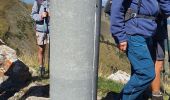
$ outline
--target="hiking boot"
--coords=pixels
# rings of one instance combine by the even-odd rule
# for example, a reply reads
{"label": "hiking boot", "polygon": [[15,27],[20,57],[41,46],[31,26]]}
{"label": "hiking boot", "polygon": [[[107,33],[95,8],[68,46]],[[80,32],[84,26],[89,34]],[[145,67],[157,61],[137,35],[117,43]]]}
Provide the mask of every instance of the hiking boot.
{"label": "hiking boot", "polygon": [[150,100],[164,100],[163,97],[163,95],[161,94],[157,95],[152,95],[152,99]]}
{"label": "hiking boot", "polygon": [[45,67],[39,67],[40,75],[42,78],[44,76],[45,72]]}
{"label": "hiking boot", "polygon": [[164,96],[152,96],[152,99],[150,100],[164,100],[163,97]]}

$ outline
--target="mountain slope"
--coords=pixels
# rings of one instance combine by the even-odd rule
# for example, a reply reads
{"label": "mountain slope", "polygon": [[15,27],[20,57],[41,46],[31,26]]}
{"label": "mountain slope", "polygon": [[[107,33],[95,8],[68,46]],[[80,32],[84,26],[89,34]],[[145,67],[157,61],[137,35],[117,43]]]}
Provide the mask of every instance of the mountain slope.
{"label": "mountain slope", "polygon": [[33,23],[30,17],[30,10],[28,10],[27,6],[23,3],[18,0],[0,0],[0,34],[0,38],[4,40],[7,44],[8,45],[16,50],[17,50],[17,52],[22,54],[24,53],[28,54],[32,54],[34,53],[36,48],[35,35],[33,28]]}
{"label": "mountain slope", "polygon": [[101,28],[100,41],[100,48],[99,52],[100,50],[99,57],[99,73],[98,73],[100,77],[106,77],[112,73],[118,70],[122,70],[127,72],[130,73],[130,65],[128,60],[125,54],[126,53],[119,52],[113,39],[110,32],[110,27],[109,16],[106,16],[102,10],[101,24]]}

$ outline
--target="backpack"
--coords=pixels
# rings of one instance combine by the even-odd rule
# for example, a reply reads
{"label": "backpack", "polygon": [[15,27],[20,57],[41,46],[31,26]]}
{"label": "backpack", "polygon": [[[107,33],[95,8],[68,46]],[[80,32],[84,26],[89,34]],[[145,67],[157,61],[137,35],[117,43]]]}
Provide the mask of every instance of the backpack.
{"label": "backpack", "polygon": [[[39,13],[41,5],[41,3],[37,0],[34,1],[37,3],[37,7],[39,7],[37,9],[39,10],[37,11],[39,15]],[[34,21],[33,23],[33,27],[36,32],[36,23],[38,22]]]}
{"label": "backpack", "polygon": [[38,0],[36,0],[38,9],[38,13],[39,13],[41,5],[41,2]]}
{"label": "backpack", "polygon": [[[106,14],[111,15],[111,6],[112,6],[112,0],[107,0],[105,7],[104,7],[104,11]],[[131,14],[131,10],[130,13],[128,12],[129,6],[130,6],[130,3],[132,0],[128,0],[128,1],[126,1],[126,3],[124,4],[129,5],[127,7],[125,7],[126,8],[125,10],[127,11],[125,11],[126,12],[125,17],[129,18],[131,15],[129,16],[129,14]],[[139,13],[139,10],[140,10],[141,4],[142,3],[142,0],[138,0],[138,6],[137,7],[139,7],[137,8],[137,15]],[[133,13],[133,12],[132,13]],[[125,19],[126,19],[126,18]]]}

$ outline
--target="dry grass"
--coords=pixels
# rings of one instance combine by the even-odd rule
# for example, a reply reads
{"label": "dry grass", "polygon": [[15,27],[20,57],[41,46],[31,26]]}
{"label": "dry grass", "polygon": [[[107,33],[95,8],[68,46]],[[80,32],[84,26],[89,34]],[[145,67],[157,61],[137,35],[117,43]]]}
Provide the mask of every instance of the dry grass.
{"label": "dry grass", "polygon": [[[11,3],[8,3],[12,0],[0,0],[0,38],[2,38],[3,37],[5,32],[7,32],[9,26],[8,23],[5,18],[5,12],[7,8],[9,8]],[[3,2],[3,3],[2,4],[2,2]]]}
{"label": "dry grass", "polygon": [[104,76],[104,77],[109,75],[113,72],[117,70],[122,70],[127,72],[130,73],[130,65],[127,59],[125,54],[118,51],[116,47],[103,43],[100,43],[100,50],[99,65],[99,76]]}
{"label": "dry grass", "polygon": [[33,11],[32,10],[32,4],[27,4],[27,6],[26,6],[29,12]]}
{"label": "dry grass", "polygon": [[118,51],[117,46],[116,48],[116,44],[115,44],[110,32],[110,25],[109,18],[107,15],[106,17],[104,13],[102,13],[101,26],[100,42],[99,63],[99,70],[98,75],[101,77],[106,77],[112,73],[117,70],[122,70],[127,72],[130,73],[130,65],[127,59],[125,54]]}
{"label": "dry grass", "polygon": [[37,61],[38,57],[37,59],[37,54],[30,55],[26,55],[24,54],[19,56],[20,60],[22,60],[26,65],[30,67],[34,67],[38,66],[38,59]]}
{"label": "dry grass", "polygon": [[[27,66],[32,67],[36,69],[39,67],[38,60],[37,53],[31,55],[25,54],[19,56],[20,60],[22,60]],[[48,62],[47,55],[46,53],[45,62],[45,66],[48,66]]]}
{"label": "dry grass", "polygon": [[8,29],[9,26],[7,22],[6,23],[6,19],[5,21],[1,16],[0,19],[0,38],[4,37],[5,34],[3,33],[6,33]]}

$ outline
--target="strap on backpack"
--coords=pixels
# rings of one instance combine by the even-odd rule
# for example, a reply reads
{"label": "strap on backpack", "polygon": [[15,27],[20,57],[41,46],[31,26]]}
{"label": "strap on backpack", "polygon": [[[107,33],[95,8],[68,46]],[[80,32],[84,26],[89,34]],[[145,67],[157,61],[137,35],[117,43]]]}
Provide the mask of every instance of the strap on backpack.
{"label": "strap on backpack", "polygon": [[36,0],[37,4],[38,9],[37,7],[38,10],[36,11],[39,13],[41,5],[40,1]]}
{"label": "strap on backpack", "polygon": [[128,8],[125,15],[125,21],[127,21],[133,18],[143,18],[152,20],[156,20],[156,17],[155,16],[151,16],[147,15],[139,14],[140,12],[140,8],[142,4],[142,0],[138,0],[138,4],[137,11],[132,10],[134,9]]}
{"label": "strap on backpack", "polygon": [[[133,18],[143,18],[152,20],[156,20],[156,17],[154,16],[152,16],[140,14],[140,8],[142,4],[142,0],[138,0],[137,5],[137,11],[134,11],[132,8],[128,8],[128,6],[125,10],[125,19],[124,17],[125,21],[127,21]],[[111,14],[111,10],[112,0],[108,0],[105,6],[104,11],[106,14],[110,15]],[[132,2],[132,0],[129,0],[129,2]]]}

